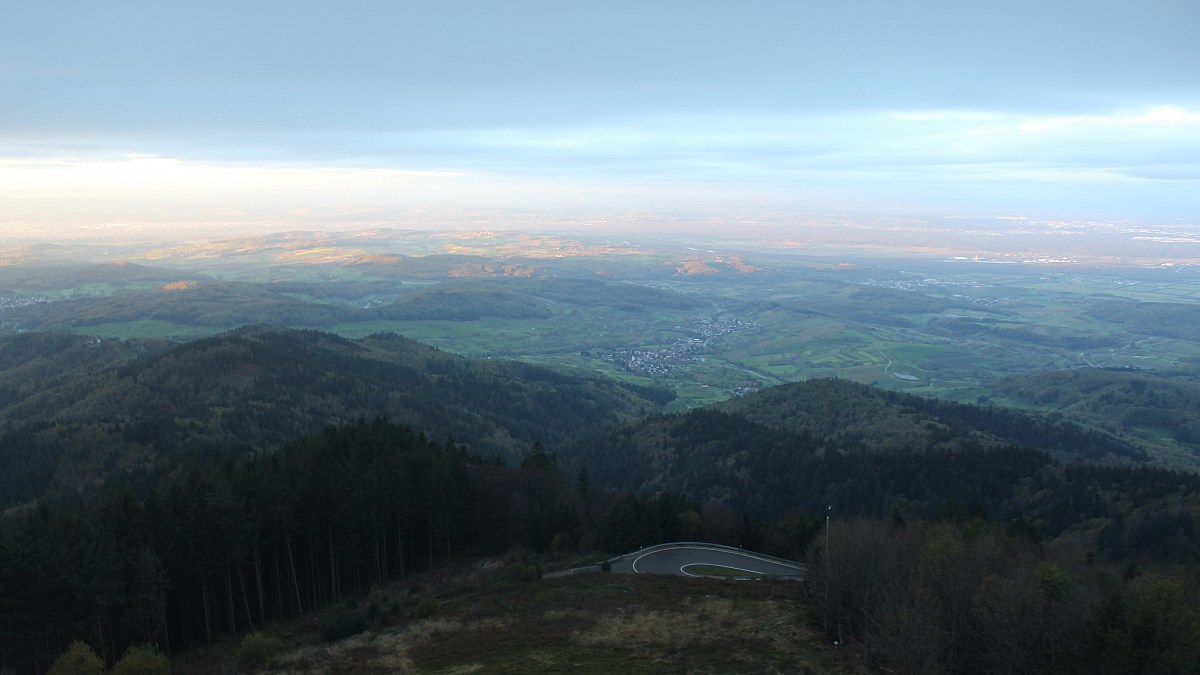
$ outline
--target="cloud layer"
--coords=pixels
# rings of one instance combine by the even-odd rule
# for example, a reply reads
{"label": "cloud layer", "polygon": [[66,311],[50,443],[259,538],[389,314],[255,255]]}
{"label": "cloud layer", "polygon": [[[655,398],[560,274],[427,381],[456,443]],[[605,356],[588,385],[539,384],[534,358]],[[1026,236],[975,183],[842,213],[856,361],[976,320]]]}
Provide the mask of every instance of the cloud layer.
{"label": "cloud layer", "polygon": [[358,2],[69,3],[59,6],[15,0],[0,11],[0,207],[29,219],[52,197],[111,211],[120,203],[237,204],[260,207],[292,195],[302,203],[387,205],[554,200],[563,202],[722,199],[760,204],[1040,210],[1047,212],[1194,217],[1200,188],[1200,55],[1200,4],[1189,2],[889,2],[825,3],[767,2],[564,3],[551,1],[410,3]]}

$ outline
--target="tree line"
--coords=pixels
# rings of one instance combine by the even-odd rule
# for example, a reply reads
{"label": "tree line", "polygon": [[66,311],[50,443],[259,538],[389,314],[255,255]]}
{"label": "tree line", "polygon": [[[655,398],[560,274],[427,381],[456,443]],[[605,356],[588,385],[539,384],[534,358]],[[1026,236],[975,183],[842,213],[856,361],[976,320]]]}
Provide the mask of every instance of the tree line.
{"label": "tree line", "polygon": [[[677,492],[706,506],[720,505],[770,521],[792,514],[815,514],[831,503],[845,515],[885,518],[895,511],[908,518],[982,519],[1005,525],[1017,523],[1039,539],[1049,541],[1066,536],[1084,542],[1094,554],[1114,563],[1141,560],[1169,564],[1200,565],[1200,539],[1197,526],[1200,515],[1200,475],[1161,469],[1062,463],[1041,449],[989,443],[961,432],[952,446],[876,452],[846,448],[804,432],[788,432],[714,409],[703,409],[676,416],[659,416],[581,445],[575,461],[587,463],[598,483],[646,493]],[[1085,445],[1090,435],[1072,433],[1048,436],[1047,441],[1071,456],[1091,454],[1096,448]]]}
{"label": "tree line", "polygon": [[1072,547],[1041,547],[1019,531],[976,519],[962,522],[866,518],[838,518],[809,554],[809,582],[813,618],[830,641],[855,648],[870,671],[916,673],[1115,673],[1166,674],[1200,672],[1200,586],[1192,568],[1115,568],[1101,564]]}
{"label": "tree line", "polygon": [[[684,523],[699,524],[699,508],[681,498],[624,496],[591,487],[585,471],[572,482],[559,470],[557,457],[535,444],[517,468],[474,456],[450,437],[439,443],[410,428],[381,419],[357,420],[287,444],[277,451],[240,457],[216,454],[165,479],[142,471],[112,477],[99,491],[44,500],[0,518],[0,666],[39,673],[74,640],[85,641],[109,664],[133,645],[151,644],[166,652],[176,652],[256,629],[268,622],[298,616],[456,557],[519,550],[564,553],[626,544],[617,533],[629,528],[659,536]],[[609,515],[615,504],[633,508],[635,517]]]}

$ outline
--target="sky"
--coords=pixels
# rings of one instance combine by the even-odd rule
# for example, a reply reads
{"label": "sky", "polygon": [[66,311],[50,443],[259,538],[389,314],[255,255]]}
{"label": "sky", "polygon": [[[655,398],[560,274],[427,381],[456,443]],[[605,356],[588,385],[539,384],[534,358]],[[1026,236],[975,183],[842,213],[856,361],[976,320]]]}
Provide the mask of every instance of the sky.
{"label": "sky", "polygon": [[173,2],[0,0],[0,235],[49,227],[64,235],[138,224],[261,227],[338,227],[350,223],[412,223],[437,210],[462,212],[782,209],[978,215],[1026,213],[1049,217],[1194,222],[1200,219],[1200,7],[1194,0],[994,0],[986,3],[934,0],[654,2],[540,0],[404,2],[272,0]]}

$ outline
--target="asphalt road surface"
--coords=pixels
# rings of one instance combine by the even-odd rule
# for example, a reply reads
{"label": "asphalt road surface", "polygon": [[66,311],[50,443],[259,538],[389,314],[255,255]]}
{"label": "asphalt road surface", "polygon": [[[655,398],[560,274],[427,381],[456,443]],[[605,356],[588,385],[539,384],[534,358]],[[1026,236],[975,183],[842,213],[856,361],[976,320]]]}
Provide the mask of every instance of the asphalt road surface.
{"label": "asphalt road surface", "polygon": [[805,568],[801,565],[762,556],[749,551],[722,547],[684,544],[673,544],[653,548],[625,556],[622,560],[612,563],[613,572],[652,574],[668,574],[696,576],[688,571],[688,567],[700,565],[720,567],[747,572],[748,576],[761,575],[796,577],[803,574]]}

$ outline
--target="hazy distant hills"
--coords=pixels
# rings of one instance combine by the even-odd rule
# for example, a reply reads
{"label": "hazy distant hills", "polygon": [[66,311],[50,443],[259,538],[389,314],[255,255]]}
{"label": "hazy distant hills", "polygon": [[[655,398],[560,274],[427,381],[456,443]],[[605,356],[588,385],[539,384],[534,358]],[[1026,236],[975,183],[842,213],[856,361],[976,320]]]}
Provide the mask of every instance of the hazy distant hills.
{"label": "hazy distant hills", "polygon": [[359,313],[360,318],[400,320],[473,320],[485,317],[525,319],[543,319],[552,316],[551,303],[570,305],[603,306],[638,312],[666,309],[688,309],[702,306],[701,302],[683,293],[626,283],[576,279],[512,280],[447,282],[409,293],[391,304]]}
{"label": "hazy distant hills", "polygon": [[[20,474],[37,473],[20,488],[0,489],[9,504],[38,495],[42,488],[91,480],[120,467],[163,466],[195,451],[218,450],[226,454],[267,448],[331,424],[383,415],[420,429],[436,438],[449,435],[483,456],[498,454],[511,462],[539,441],[552,448],[563,447],[582,436],[650,414],[672,397],[664,391],[627,387],[607,378],[564,373],[516,362],[467,360],[391,334],[351,341],[327,333],[258,327],[249,327],[133,359],[129,343],[104,342],[95,347],[101,355],[45,386],[19,390],[10,384],[0,418],[11,430],[0,444],[0,475],[14,483]],[[72,357],[89,348],[77,338],[46,337],[39,353],[27,361],[7,358],[0,381],[13,381],[9,374],[31,369],[31,363]],[[0,356],[23,348],[30,353],[29,335],[0,340]]]}
{"label": "hazy distant hills", "polygon": [[172,282],[156,289],[133,291],[106,296],[77,298],[31,305],[11,312],[9,321],[25,330],[54,331],[85,330],[91,326],[142,321],[159,321],[212,328],[229,328],[252,323],[299,326],[329,326],[342,320],[352,312],[349,308],[294,299],[268,284],[217,282],[210,283]]}
{"label": "hazy distant hills", "polygon": [[529,259],[515,259],[500,261],[489,257],[458,254],[439,254],[419,256],[411,256],[395,254],[374,254],[363,256],[348,262],[344,266],[363,274],[381,278],[404,279],[489,278],[507,277],[542,278],[560,275],[559,266],[543,260]]}
{"label": "hazy distant hills", "polygon": [[551,313],[545,302],[537,298],[506,288],[454,284],[450,285],[439,285],[404,296],[395,302],[365,314],[374,319],[407,320],[449,320],[468,321],[488,317],[523,319],[548,318]]}
{"label": "hazy distant hills", "polygon": [[622,282],[572,278],[562,278],[542,281],[517,281],[507,282],[500,288],[508,288],[559,303],[596,306],[600,305],[635,311],[642,311],[654,309],[689,309],[704,306],[705,303],[688,294],[672,290]]}
{"label": "hazy distant hills", "polygon": [[[151,288],[124,289],[108,294],[43,301],[7,309],[0,318],[0,324],[11,330],[88,332],[88,327],[149,322],[204,329],[229,329],[248,324],[320,328],[330,328],[342,323],[387,320],[443,320],[468,321],[488,317],[519,319],[550,318],[550,303],[608,306],[635,311],[693,308],[702,304],[684,293],[620,282],[582,279],[523,279],[479,281],[451,280],[430,286],[371,283],[347,285],[292,282],[252,283],[248,282],[170,281]],[[363,296],[382,295],[398,298],[388,303],[360,307],[356,304]]]}
{"label": "hazy distant hills", "polygon": [[828,283],[822,293],[807,298],[782,300],[775,303],[782,309],[799,314],[828,316],[850,321],[888,325],[912,326],[912,322],[900,315],[936,313],[961,305],[942,298],[877,287]]}
{"label": "hazy distant hills", "polygon": [[97,264],[70,264],[63,262],[45,262],[37,265],[23,264],[0,265],[0,295],[10,295],[85,288],[89,287],[111,289],[143,286],[149,284],[162,284],[180,281],[192,281],[211,280],[207,275],[125,262]]}

